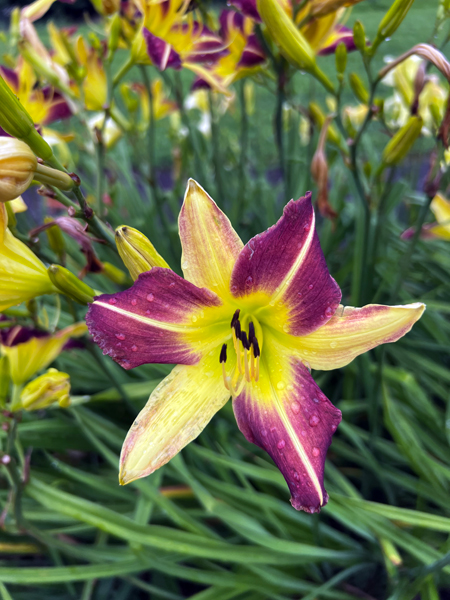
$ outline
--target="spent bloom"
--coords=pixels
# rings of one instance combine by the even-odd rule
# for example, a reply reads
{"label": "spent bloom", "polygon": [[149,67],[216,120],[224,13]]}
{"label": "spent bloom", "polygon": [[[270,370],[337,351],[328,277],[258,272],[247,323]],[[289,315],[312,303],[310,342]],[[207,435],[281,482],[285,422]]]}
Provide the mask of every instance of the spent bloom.
{"label": "spent bloom", "polygon": [[310,195],[288,203],[280,220],[273,226],[244,245],[226,217],[203,189],[190,179],[179,218],[184,280],[168,268],[155,267],[141,274],[130,290],[98,296],[88,309],[87,324],[95,342],[126,370],[147,363],[171,363],[177,365],[155,390],[129,431],[121,453],[120,481],[124,484],[151,473],[166,463],[199,434],[217,411],[232,397],[234,412],[240,429],[248,440],[268,452],[286,479],[295,509],[317,512],[328,500],[323,481],[325,456],[332,437],[341,419],[341,414],[323,394],[310,374],[310,368],[327,370],[344,366],[356,356],[382,343],[393,342],[408,332],[425,308],[421,303],[399,306],[370,305],[359,309],[340,306],[341,290],[328,271],[315,228],[315,218]]}

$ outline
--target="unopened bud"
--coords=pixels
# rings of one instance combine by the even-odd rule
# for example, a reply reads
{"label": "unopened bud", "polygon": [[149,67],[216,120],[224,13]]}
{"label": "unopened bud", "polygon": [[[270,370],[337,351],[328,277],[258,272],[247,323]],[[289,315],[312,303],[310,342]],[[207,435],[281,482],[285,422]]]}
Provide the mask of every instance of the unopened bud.
{"label": "unopened bud", "polygon": [[368,104],[369,100],[369,92],[365,87],[360,77],[356,73],[352,72],[349,76],[350,85],[353,92],[358,100],[364,104]]}
{"label": "unopened bud", "polygon": [[96,295],[93,289],[82,281],[67,269],[59,265],[52,264],[48,269],[48,274],[51,281],[59,291],[73,300],[81,304],[85,305],[93,302],[94,296]]}
{"label": "unopened bud", "polygon": [[370,51],[372,55],[379,45],[381,43],[387,38],[391,37],[400,25],[405,17],[414,1],[415,0],[395,0],[394,2],[384,16],[379,25],[378,30]]}
{"label": "unopened bud", "polygon": [[45,185],[50,185],[62,190],[67,191],[71,190],[75,186],[73,179],[66,172],[43,165],[38,162],[34,176],[34,179]]}
{"label": "unopened bud", "polygon": [[362,53],[364,54],[366,50],[366,39],[364,27],[360,20],[355,22],[353,29],[353,37],[356,48]]}
{"label": "unopened bud", "polygon": [[340,42],[336,49],[335,56],[336,70],[338,75],[342,75],[345,71],[347,63],[347,48],[344,42]]}
{"label": "unopened bud", "polygon": [[0,127],[10,135],[27,143],[34,153],[46,160],[53,156],[52,149],[36,130],[32,119],[19,100],[0,75]]}
{"label": "unopened bud", "polygon": [[20,398],[21,404],[20,408],[31,411],[45,408],[56,402],[62,407],[67,407],[70,403],[70,379],[69,375],[51,368],[44,374],[38,377],[27,384],[22,391]]}
{"label": "unopened bud", "polygon": [[5,407],[6,400],[8,396],[10,380],[9,369],[9,360],[7,355],[0,357],[0,407]]}
{"label": "unopened bud", "polygon": [[[60,259],[65,255],[65,243],[63,235],[61,230],[58,226],[54,225],[46,229],[46,233],[49,243],[50,247]],[[50,223],[54,220],[50,217],[45,217],[44,223]]]}
{"label": "unopened bud", "polygon": [[123,271],[112,264],[108,262],[103,262],[102,264],[103,268],[103,272],[105,276],[113,282],[119,285],[124,285],[128,279],[129,281],[128,275]]}
{"label": "unopened bud", "polygon": [[120,38],[121,26],[121,18],[119,13],[116,13],[112,19],[109,33],[108,42],[108,61],[111,61],[118,47]]}
{"label": "unopened bud", "polygon": [[30,185],[34,177],[37,166],[36,157],[27,144],[17,139],[5,137],[0,137],[0,202],[6,202],[14,199],[21,195]]}
{"label": "unopened bud", "polygon": [[161,257],[147,237],[137,230],[127,226],[121,226],[116,229],[115,238],[119,254],[130,273],[131,277],[136,280],[140,274],[147,271],[156,266],[170,268],[166,261]]}
{"label": "unopened bud", "polygon": [[421,132],[423,124],[423,119],[419,116],[411,116],[407,122],[392,138],[388,143],[383,151],[382,160],[383,165],[387,166],[399,164],[406,156],[419,136]]}
{"label": "unopened bud", "polygon": [[[317,103],[311,102],[309,105],[309,110],[313,121],[317,127],[322,131],[326,118],[325,114]],[[343,150],[345,149],[342,139],[338,132],[336,128],[331,124],[328,128],[327,133],[327,137],[330,143],[331,143]]]}

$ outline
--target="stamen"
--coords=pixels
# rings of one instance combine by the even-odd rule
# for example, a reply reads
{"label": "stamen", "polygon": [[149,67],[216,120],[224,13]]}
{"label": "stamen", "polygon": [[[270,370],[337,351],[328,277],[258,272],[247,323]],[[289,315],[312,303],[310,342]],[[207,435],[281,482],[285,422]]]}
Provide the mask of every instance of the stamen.
{"label": "stamen", "polygon": [[231,322],[231,328],[233,328],[237,320],[238,321],[239,319],[240,309],[237,309],[233,315]]}
{"label": "stamen", "polygon": [[249,354],[251,354],[247,351],[244,352],[244,357],[245,375],[246,381],[249,382],[251,381],[249,367]]}
{"label": "stamen", "polygon": [[255,371],[255,375],[254,377],[255,381],[259,381],[260,360],[260,350],[258,341],[256,337],[255,337],[252,342],[252,349],[256,360]]}
{"label": "stamen", "polygon": [[226,388],[226,389],[230,390],[229,379],[226,372],[225,364],[227,360],[227,344],[223,344],[220,354],[220,362],[222,366],[222,371],[224,384]]}
{"label": "stamen", "polygon": [[255,323],[251,322],[249,324],[249,333],[248,338],[250,343],[252,343],[252,342],[255,337],[255,329],[254,324]]}
{"label": "stamen", "polygon": [[223,344],[220,354],[220,363],[226,363],[227,359],[227,344]]}
{"label": "stamen", "polygon": [[250,358],[250,375],[253,380],[255,377],[255,362],[254,347],[252,343]]}
{"label": "stamen", "polygon": [[241,338],[241,325],[239,319],[237,319],[234,324],[234,329],[236,334],[236,338],[239,339]]}
{"label": "stamen", "polygon": [[243,346],[245,350],[249,350],[250,348],[250,344],[248,340],[247,335],[245,331],[244,330],[241,334],[241,339],[240,337]]}

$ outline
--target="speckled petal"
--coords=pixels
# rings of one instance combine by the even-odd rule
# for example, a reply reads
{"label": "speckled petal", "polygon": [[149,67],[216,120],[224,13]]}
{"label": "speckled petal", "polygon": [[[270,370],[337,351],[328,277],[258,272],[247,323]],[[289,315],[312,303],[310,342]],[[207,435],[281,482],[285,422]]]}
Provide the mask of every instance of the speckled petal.
{"label": "speckled petal", "polygon": [[129,369],[146,363],[197,364],[205,351],[209,349],[221,332],[217,310],[222,304],[217,295],[206,289],[201,289],[184,280],[169,269],[154,267],[151,271],[142,273],[132,287],[125,291],[110,295],[106,294],[96,297],[87,314],[86,321],[94,340],[106,354],[110,356],[124,368]]}
{"label": "speckled petal", "polygon": [[239,428],[248,440],[268,452],[283,475],[289,487],[293,508],[311,513],[318,512],[328,499],[323,480],[326,454],[333,435],[341,419],[341,412],[335,408],[320,390],[303,364],[297,360],[271,336],[265,336],[263,361],[259,382],[247,384],[243,392],[232,402]]}
{"label": "speckled petal", "polygon": [[215,292],[222,297],[230,295],[229,289],[231,273],[236,260],[243,246],[242,242],[234,230],[229,220],[212,199],[192,178],[188,183],[184,201],[179,218],[179,229],[182,246],[182,268],[186,279],[199,287],[206,287]]}
{"label": "speckled petal", "polygon": [[312,369],[329,370],[342,367],[350,362],[357,356],[381,344],[394,342],[410,331],[415,322],[420,318],[425,309],[425,305],[420,302],[407,305],[399,306],[369,305],[361,308],[347,307],[340,306],[330,320],[322,327],[313,333],[301,338],[285,336],[284,343],[287,349],[295,352],[303,361],[308,362]]}
{"label": "speckled petal", "polygon": [[275,328],[286,333],[297,336],[307,335],[320,327],[332,317],[341,299],[341,291],[334,279],[330,276],[315,228],[315,217],[311,202],[311,193],[296,201],[291,200],[286,206],[280,220],[265,232],[256,236],[244,247],[234,267],[231,279],[231,291],[237,299],[256,294],[267,296],[267,308],[260,311],[260,318]]}
{"label": "speckled petal", "polygon": [[190,442],[198,436],[214,415],[229,400],[229,393],[224,386],[217,352],[207,356],[196,366],[176,366],[151,395],[145,407],[138,416],[129,431],[123,445],[120,462],[120,482],[124,484],[148,475],[165,464]]}

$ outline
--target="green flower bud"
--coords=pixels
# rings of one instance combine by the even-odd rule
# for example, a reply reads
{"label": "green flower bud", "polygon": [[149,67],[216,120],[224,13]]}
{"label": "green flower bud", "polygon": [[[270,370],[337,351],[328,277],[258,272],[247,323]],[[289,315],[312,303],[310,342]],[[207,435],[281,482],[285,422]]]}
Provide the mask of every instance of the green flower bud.
{"label": "green flower bud", "polygon": [[73,300],[81,304],[85,305],[93,302],[94,296],[96,295],[93,289],[82,281],[67,269],[59,265],[53,264],[47,270],[50,280],[59,291]]}
{"label": "green flower bud", "polygon": [[373,54],[381,42],[383,42],[386,38],[391,37],[400,25],[408,12],[414,1],[415,0],[395,0],[394,2],[384,16],[379,25],[375,39],[370,50],[371,54]]}
{"label": "green flower bud", "polygon": [[35,129],[33,120],[1,76],[0,77],[0,127],[10,135],[23,141],[31,148],[34,153],[45,160],[49,159],[53,154],[51,148]]}
{"label": "green flower bud", "polygon": [[335,54],[336,70],[339,75],[342,75],[345,71],[347,63],[347,48],[344,42],[340,42],[337,47]]}
{"label": "green flower bud", "polygon": [[411,149],[422,131],[423,121],[420,116],[411,116],[405,125],[393,136],[384,149],[382,157],[382,162],[384,166],[397,165],[404,159]]}
{"label": "green flower bud", "polygon": [[120,38],[121,28],[121,18],[118,12],[112,19],[111,24],[108,41],[108,61],[111,61],[118,47]]}
{"label": "green flower bud", "polygon": [[125,284],[129,278],[127,274],[123,271],[112,264],[106,261],[102,263],[104,275],[113,282],[119,285]]}
{"label": "green flower bud", "polygon": [[167,268],[171,268],[159,254],[145,235],[133,228],[126,226],[119,226],[115,232],[115,238],[118,251],[133,280],[137,279],[140,273],[148,271],[153,267],[157,266]]}
{"label": "green flower bud", "polygon": [[366,52],[366,39],[364,27],[362,23],[358,19],[355,23],[353,27],[353,37],[356,48],[363,54]]}
{"label": "green flower bud", "polygon": [[364,104],[368,104],[369,100],[369,92],[365,87],[360,77],[356,73],[352,72],[349,76],[349,80],[351,88],[357,99]]}

